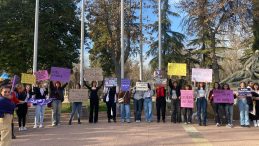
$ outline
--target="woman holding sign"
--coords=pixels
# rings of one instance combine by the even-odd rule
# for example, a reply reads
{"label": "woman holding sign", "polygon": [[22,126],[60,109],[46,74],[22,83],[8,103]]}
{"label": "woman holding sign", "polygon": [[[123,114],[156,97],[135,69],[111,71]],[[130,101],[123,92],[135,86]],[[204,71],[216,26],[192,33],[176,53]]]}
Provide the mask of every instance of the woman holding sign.
{"label": "woman holding sign", "polygon": [[[226,103],[225,105],[225,109],[226,113],[227,123],[226,127],[232,128],[233,126],[233,103]],[[230,90],[230,88],[228,84],[224,84],[223,86],[223,90]]]}
{"label": "woman holding sign", "polygon": [[[82,102],[73,102],[72,107],[72,112],[70,117],[69,124],[70,126],[72,123],[72,121],[74,117],[74,115],[77,111],[78,124],[81,124],[80,118],[82,107]],[[77,82],[75,89],[81,89],[81,85],[78,83]]]}
{"label": "woman holding sign", "polygon": [[213,85],[213,89],[210,91],[208,99],[209,99],[211,105],[214,112],[216,125],[218,128],[221,124],[221,121],[220,116],[221,118],[220,113],[221,103],[214,103],[213,99],[214,95],[213,94],[213,90],[220,90],[221,88],[219,83],[217,82],[216,81]]}
{"label": "woman holding sign", "polygon": [[[110,123],[112,118],[115,123],[116,121],[116,106],[117,90],[116,86],[112,86],[114,87],[108,87],[104,88],[105,97],[105,101],[107,106],[107,111],[108,123]],[[111,111],[112,109],[112,113],[111,115]]]}
{"label": "woman holding sign", "polygon": [[62,87],[61,84],[59,81],[56,81],[55,85],[51,80],[50,85],[50,91],[51,89],[50,97],[53,99],[52,104],[52,126],[56,126],[59,125],[60,121],[61,111],[61,107],[62,103],[64,100],[64,91],[65,87],[69,84],[67,83],[65,83]]}
{"label": "woman holding sign", "polygon": [[[191,124],[192,122],[192,120],[193,108],[185,107],[183,109],[182,107],[184,119],[185,124]],[[194,95],[191,85],[185,85],[184,90],[181,90],[181,92],[184,91],[190,91],[191,89],[192,93],[192,97],[191,95],[192,99],[194,99]],[[180,96],[179,98],[182,100],[183,100]]]}
{"label": "woman holding sign", "polygon": [[177,82],[176,81],[172,82],[171,78],[169,81],[170,92],[171,102],[172,115],[171,116],[171,122],[176,123],[176,122],[180,123],[181,121],[181,115],[180,100],[180,89],[181,89]]}
{"label": "woman holding sign", "polygon": [[198,85],[198,87],[195,86],[196,85],[196,81],[194,81],[194,84],[195,90],[197,102],[196,101],[197,107],[197,114],[198,118],[199,126],[202,126],[203,123],[203,126],[207,126],[206,121],[207,123],[207,102],[208,88],[207,83],[205,84],[204,82],[200,82]]}
{"label": "woman holding sign", "polygon": [[252,121],[253,119],[254,127],[259,127],[259,85],[258,83],[254,83],[253,87],[254,91],[252,93],[254,102],[253,100],[253,114],[251,118]]}
{"label": "woman holding sign", "polygon": [[249,105],[247,103],[247,97],[251,95],[250,89],[246,88],[246,86],[245,82],[241,82],[240,84],[240,88],[238,90],[238,105],[240,113],[240,123],[241,127],[250,127],[249,118]]}
{"label": "woman holding sign", "polygon": [[150,85],[148,82],[148,90],[144,92],[144,106],[145,116],[146,122],[150,122],[148,123],[152,122],[152,97],[154,94],[153,90],[152,90]]}
{"label": "woman holding sign", "polygon": [[[87,87],[90,92],[90,110],[89,119],[89,123],[94,123],[92,122],[97,123],[98,121],[98,116],[99,104],[99,100],[98,93],[99,89],[103,86],[103,81],[100,86],[97,86],[97,82],[96,81],[92,81],[91,87],[84,82],[84,85]],[[94,117],[93,115],[94,112]]]}

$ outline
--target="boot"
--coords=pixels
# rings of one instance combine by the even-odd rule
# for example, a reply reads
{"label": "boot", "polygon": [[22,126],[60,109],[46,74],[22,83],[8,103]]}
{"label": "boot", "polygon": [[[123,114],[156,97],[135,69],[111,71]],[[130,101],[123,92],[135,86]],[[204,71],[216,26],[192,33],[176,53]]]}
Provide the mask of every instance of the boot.
{"label": "boot", "polygon": [[79,117],[78,120],[78,124],[81,124],[80,119]]}
{"label": "boot", "polygon": [[12,123],[12,139],[16,139],[16,136],[14,134],[14,123]]}

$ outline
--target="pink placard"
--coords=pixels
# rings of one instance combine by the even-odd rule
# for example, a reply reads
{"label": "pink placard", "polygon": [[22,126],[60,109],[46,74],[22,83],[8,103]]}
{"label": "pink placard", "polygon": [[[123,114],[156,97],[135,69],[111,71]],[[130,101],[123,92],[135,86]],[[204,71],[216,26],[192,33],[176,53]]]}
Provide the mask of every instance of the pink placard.
{"label": "pink placard", "polygon": [[232,103],[230,104],[234,103],[234,98],[233,91],[231,90],[213,90],[213,99],[214,103]]}
{"label": "pink placard", "polygon": [[47,70],[41,70],[36,72],[35,73],[36,79],[37,81],[41,81],[48,80],[49,79],[49,75]]}
{"label": "pink placard", "polygon": [[201,82],[212,82],[212,69],[206,69],[196,68],[192,68],[192,81]]}
{"label": "pink placard", "polygon": [[181,107],[186,108],[193,108],[194,106],[194,95],[193,90],[181,90]]}

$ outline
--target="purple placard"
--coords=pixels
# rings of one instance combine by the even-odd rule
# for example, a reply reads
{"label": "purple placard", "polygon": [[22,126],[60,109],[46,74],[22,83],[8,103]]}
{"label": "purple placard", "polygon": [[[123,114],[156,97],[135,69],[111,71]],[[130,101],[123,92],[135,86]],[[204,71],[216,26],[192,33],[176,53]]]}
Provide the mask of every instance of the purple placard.
{"label": "purple placard", "polygon": [[16,85],[17,83],[18,85],[19,80],[20,80],[18,76],[16,75],[14,75],[12,82],[12,87],[11,91],[13,91]]}
{"label": "purple placard", "polygon": [[234,98],[233,91],[231,90],[213,90],[213,99],[214,103],[232,103],[230,104],[234,103]]}
{"label": "purple placard", "polygon": [[42,81],[50,79],[49,78],[48,71],[46,70],[41,70],[36,72],[35,71],[36,80],[38,81]]}
{"label": "purple placard", "polygon": [[71,70],[66,68],[55,67],[51,67],[51,75],[50,80],[55,81],[59,81],[65,83],[65,82],[69,82],[70,80],[70,74]]}
{"label": "purple placard", "polygon": [[121,82],[121,90],[124,91],[130,91],[130,80],[128,79],[122,79]]}

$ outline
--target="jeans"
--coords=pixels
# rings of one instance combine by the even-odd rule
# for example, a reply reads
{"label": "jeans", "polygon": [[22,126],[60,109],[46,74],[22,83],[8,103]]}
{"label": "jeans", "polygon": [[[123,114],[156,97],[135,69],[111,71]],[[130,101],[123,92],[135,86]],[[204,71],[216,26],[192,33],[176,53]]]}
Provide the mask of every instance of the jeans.
{"label": "jeans", "polygon": [[248,106],[246,98],[243,98],[238,100],[238,105],[240,113],[240,125],[249,125],[249,106]]}
{"label": "jeans", "polygon": [[193,109],[191,108],[183,108],[182,111],[183,109],[184,121],[184,122],[188,123],[192,123],[192,119]]}
{"label": "jeans", "polygon": [[61,109],[61,104],[62,106],[61,100],[53,100],[52,103],[52,125],[58,125],[60,123]]}
{"label": "jeans", "polygon": [[142,105],[143,103],[143,99],[139,99],[139,100],[134,99],[134,106],[135,116],[135,120],[141,120],[141,116],[142,110],[143,105]]}
{"label": "jeans", "polygon": [[160,117],[161,119],[160,114],[160,110],[162,113],[162,120],[165,121],[165,117],[166,107],[166,101],[165,97],[159,97],[161,98],[157,98],[156,101],[157,115],[157,122],[160,122]]}
{"label": "jeans", "polygon": [[35,125],[39,125],[37,124],[43,125],[44,118],[45,108],[47,106],[43,105],[36,105],[35,114]]}
{"label": "jeans", "polygon": [[72,107],[72,112],[70,117],[70,121],[72,121],[75,113],[77,112],[77,116],[79,120],[80,119],[82,108],[82,102],[73,102]]}
{"label": "jeans", "polygon": [[94,123],[92,122],[97,123],[98,122],[98,118],[99,104],[99,100],[96,100],[90,99],[90,112],[89,119],[89,123]]}
{"label": "jeans", "polygon": [[172,112],[171,117],[171,122],[175,122],[173,123],[179,122],[180,124],[181,120],[181,112],[180,103],[180,99],[172,99],[171,102],[171,108]]}
{"label": "jeans", "polygon": [[217,123],[221,124],[220,113],[220,108],[221,104],[219,103],[214,103],[215,107],[214,105],[215,109],[215,117],[216,123]]}
{"label": "jeans", "polygon": [[130,104],[120,104],[121,117],[121,121],[124,122],[126,120],[128,122],[130,122]]}
{"label": "jeans", "polygon": [[[112,118],[115,122],[116,120],[116,103],[113,102],[115,101],[108,101],[110,102],[106,102],[107,108],[107,114],[108,120],[109,122]],[[111,114],[111,109],[113,114],[112,116]]]}
{"label": "jeans", "polygon": [[145,98],[144,101],[144,105],[145,117],[146,121],[151,122],[152,120],[152,99],[150,96],[149,98]]}
{"label": "jeans", "polygon": [[198,120],[199,124],[201,124],[203,119],[203,124],[206,125],[207,115],[207,101],[205,97],[199,97],[201,98],[197,98],[197,104],[196,102],[197,106],[197,112]]}
{"label": "jeans", "polygon": [[226,104],[225,109],[226,113],[227,123],[232,125],[233,123],[233,105],[231,104]]}

